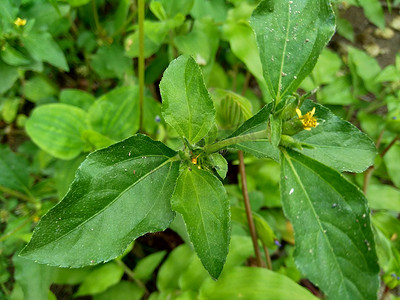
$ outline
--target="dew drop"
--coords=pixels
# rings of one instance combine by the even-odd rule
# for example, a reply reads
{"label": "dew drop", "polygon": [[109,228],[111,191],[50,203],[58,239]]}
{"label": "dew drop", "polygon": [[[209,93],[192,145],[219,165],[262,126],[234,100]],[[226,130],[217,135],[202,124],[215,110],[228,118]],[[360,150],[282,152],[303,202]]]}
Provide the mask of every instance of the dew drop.
{"label": "dew drop", "polygon": [[289,192],[289,195],[293,194],[294,190],[294,188],[291,188]]}
{"label": "dew drop", "polygon": [[94,264],[94,260],[91,260],[90,263],[93,264]]}
{"label": "dew drop", "polygon": [[131,156],[131,152],[130,153],[129,151],[128,156]]}
{"label": "dew drop", "polygon": [[336,208],[337,207],[337,203],[333,203],[332,206],[332,208]]}
{"label": "dew drop", "polygon": [[366,214],[365,213],[361,216],[364,218],[366,218]]}

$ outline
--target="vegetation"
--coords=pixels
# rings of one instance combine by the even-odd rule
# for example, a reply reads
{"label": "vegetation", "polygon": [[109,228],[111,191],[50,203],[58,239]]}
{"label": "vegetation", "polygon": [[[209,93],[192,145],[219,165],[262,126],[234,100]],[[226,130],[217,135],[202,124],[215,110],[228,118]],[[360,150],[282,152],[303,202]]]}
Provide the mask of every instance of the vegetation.
{"label": "vegetation", "polygon": [[[396,289],[400,282],[399,222],[400,202],[400,54],[397,43],[400,39],[399,1],[260,0],[163,0],[139,1],[71,0],[2,0],[0,4],[0,227],[0,299],[69,299],[87,296],[98,299],[396,299]],[[361,14],[369,25],[360,33],[352,14]]]}

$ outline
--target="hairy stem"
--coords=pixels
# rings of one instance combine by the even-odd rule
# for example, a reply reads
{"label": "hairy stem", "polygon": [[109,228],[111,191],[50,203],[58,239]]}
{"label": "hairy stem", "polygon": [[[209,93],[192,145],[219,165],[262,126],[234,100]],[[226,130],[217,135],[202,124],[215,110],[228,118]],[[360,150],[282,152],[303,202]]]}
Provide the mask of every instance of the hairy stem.
{"label": "hairy stem", "polygon": [[258,244],[257,238],[256,231],[252,214],[250,202],[248,194],[246,175],[244,160],[243,153],[242,151],[238,151],[239,163],[239,169],[241,177],[242,188],[242,192],[243,196],[248,223],[251,236],[256,257],[257,261],[257,265],[260,267],[263,267],[263,262],[261,258],[260,250]]}
{"label": "hairy stem", "polygon": [[250,141],[255,141],[261,139],[268,138],[266,129],[261,131],[255,132],[242,135],[234,137],[228,138],[224,140],[217,142],[211,145],[206,148],[206,153],[209,154],[216,152],[231,145],[243,142]]}
{"label": "hairy stem", "polygon": [[145,3],[144,5],[144,0],[138,0],[138,13],[139,35],[139,49],[138,66],[139,88],[139,102],[140,112],[139,131],[143,132],[143,114],[144,108],[143,110],[144,103],[143,105],[144,99],[144,70],[145,66],[144,49],[144,9]]}

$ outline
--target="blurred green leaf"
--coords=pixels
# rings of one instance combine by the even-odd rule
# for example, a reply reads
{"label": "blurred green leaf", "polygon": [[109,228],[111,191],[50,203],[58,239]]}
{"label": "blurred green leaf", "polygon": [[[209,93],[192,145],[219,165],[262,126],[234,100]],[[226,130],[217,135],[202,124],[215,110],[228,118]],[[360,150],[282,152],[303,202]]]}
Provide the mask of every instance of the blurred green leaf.
{"label": "blurred green leaf", "polygon": [[367,197],[369,205],[371,209],[380,210],[380,209],[400,212],[400,190],[388,185],[380,184],[369,184],[367,192]]}
{"label": "blurred green leaf", "polygon": [[136,266],[133,271],[136,279],[146,282],[150,279],[154,271],[158,266],[161,262],[167,253],[165,252],[167,251],[160,251],[155,253],[154,253],[147,256],[141,259]]}
{"label": "blurred green leaf", "polygon": [[110,78],[117,78],[122,79],[125,73],[129,72],[133,69],[132,61],[129,57],[125,56],[125,52],[122,46],[115,44],[102,46],[97,50],[96,54],[92,56],[91,61],[91,66],[96,73],[103,79]]}
{"label": "blurred green leaf", "polygon": [[39,264],[30,260],[20,257],[16,253],[13,258],[15,269],[15,279],[22,288],[24,295],[24,300],[31,300],[48,299],[49,291],[52,275],[55,270],[55,268]]}
{"label": "blurred green leaf", "polygon": [[127,86],[116,88],[105,94],[95,101],[89,110],[89,119],[93,129],[110,138],[116,140],[120,140],[136,133],[139,128],[139,90],[137,86]]}
{"label": "blurred green leaf", "polygon": [[75,297],[79,296],[88,295],[93,295],[98,294],[105,291],[110,287],[118,283],[122,277],[124,273],[123,267],[118,265],[114,262],[109,262],[95,269],[89,274],[87,276],[79,287],[78,291],[74,295]]}
{"label": "blurred green leaf", "polygon": [[99,294],[94,295],[92,299],[96,300],[140,300],[144,294],[144,291],[134,283],[126,281],[122,281],[117,284],[111,287],[105,291]]}
{"label": "blurred green leaf", "polygon": [[15,119],[17,115],[21,100],[20,98],[15,97],[13,98],[7,98],[5,99],[1,108],[1,114],[4,121],[9,124],[13,122]]}
{"label": "blurred green leaf", "polygon": [[1,77],[0,86],[0,93],[3,93],[10,89],[18,78],[18,75],[17,68],[13,66],[11,66],[5,63],[0,59],[0,79]]}
{"label": "blurred green leaf", "polygon": [[385,18],[382,6],[379,0],[358,0],[356,1],[360,4],[364,11],[366,17],[373,23],[377,26],[381,28],[385,28]]}
{"label": "blurred green leaf", "polygon": [[317,298],[311,294],[308,290],[302,287],[287,277],[263,268],[237,267],[227,273],[217,281],[208,280],[201,288],[200,293],[200,299],[219,300],[243,299],[254,300],[282,300],[293,299],[316,300]]}
{"label": "blurred green leaf", "polygon": [[210,17],[217,22],[224,22],[226,18],[228,6],[225,0],[215,0],[211,1],[205,0],[194,0],[194,3],[190,13],[195,19],[209,18]]}
{"label": "blurred green leaf", "polygon": [[396,186],[396,187],[400,188],[400,164],[398,163],[400,160],[400,145],[398,145],[394,144],[385,155],[384,157],[384,161],[388,172],[391,179]]}
{"label": "blurred green leaf", "polygon": [[63,103],[79,107],[85,110],[88,110],[91,105],[96,101],[95,97],[90,94],[89,93],[82,90],[74,89],[63,89],[60,94],[60,102]]}
{"label": "blurred green leaf", "polygon": [[70,71],[64,54],[58,45],[53,39],[51,35],[47,32],[29,32],[31,33],[22,36],[21,40],[28,51],[35,60],[47,62],[65,71]]}
{"label": "blurred green leaf", "polygon": [[26,131],[33,141],[42,149],[55,157],[68,160],[73,158],[80,154],[84,146],[84,142],[81,137],[83,131],[88,127],[87,122],[87,116],[86,112],[79,108],[65,104],[60,104],[49,104],[36,107],[26,123]]}
{"label": "blurred green leaf", "polygon": [[31,78],[24,83],[23,89],[25,97],[32,102],[38,102],[43,99],[46,99],[58,95],[58,89],[55,83],[45,76],[41,75],[36,75]]}
{"label": "blurred green leaf", "polygon": [[0,185],[4,186],[7,188],[11,189],[25,193],[29,193],[29,186],[28,188],[29,180],[29,164],[23,157],[19,156],[11,151],[8,147],[4,145],[0,145]]}

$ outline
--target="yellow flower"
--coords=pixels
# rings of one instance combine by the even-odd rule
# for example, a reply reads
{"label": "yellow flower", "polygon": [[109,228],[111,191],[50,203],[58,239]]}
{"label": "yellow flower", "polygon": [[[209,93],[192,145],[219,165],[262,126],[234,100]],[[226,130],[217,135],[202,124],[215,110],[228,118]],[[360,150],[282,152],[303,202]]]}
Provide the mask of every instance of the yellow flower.
{"label": "yellow flower", "polygon": [[24,26],[26,23],[27,22],[26,19],[22,19],[18,17],[14,22],[15,25],[19,27],[22,26]]}
{"label": "yellow flower", "polygon": [[318,123],[316,118],[313,116],[315,112],[315,107],[304,115],[303,116],[299,108],[296,108],[296,112],[303,125],[303,128],[306,130],[311,130],[311,128],[315,128],[315,127],[320,124]]}

